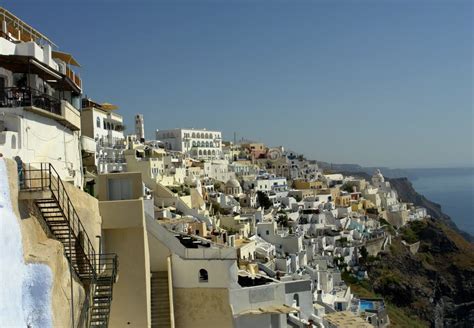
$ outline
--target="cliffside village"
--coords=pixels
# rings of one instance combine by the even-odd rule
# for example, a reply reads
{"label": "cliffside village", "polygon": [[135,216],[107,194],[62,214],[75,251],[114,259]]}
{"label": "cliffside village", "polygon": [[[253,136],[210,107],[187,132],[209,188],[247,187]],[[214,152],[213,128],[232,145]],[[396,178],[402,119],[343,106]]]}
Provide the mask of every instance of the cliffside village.
{"label": "cliffside village", "polygon": [[[180,128],[157,131],[153,140],[145,138],[145,117],[137,113],[134,127],[126,129],[117,106],[84,97],[81,77],[75,72],[81,65],[71,54],[54,50],[58,47],[46,36],[6,10],[0,7],[0,154],[16,171],[9,178],[18,181],[18,207],[27,206],[35,219],[44,229],[44,235],[62,247],[60,255],[68,263],[71,276],[77,286],[59,307],[53,304],[53,326],[98,327],[387,327],[390,322],[383,299],[359,298],[344,281],[344,275],[360,280],[368,278],[362,262],[388,250],[394,230],[411,221],[427,217],[426,209],[400,202],[396,192],[378,169],[369,180],[321,170],[315,161],[288,149],[245,140],[224,141],[222,132],[203,128]],[[415,253],[418,245],[405,245]]]}

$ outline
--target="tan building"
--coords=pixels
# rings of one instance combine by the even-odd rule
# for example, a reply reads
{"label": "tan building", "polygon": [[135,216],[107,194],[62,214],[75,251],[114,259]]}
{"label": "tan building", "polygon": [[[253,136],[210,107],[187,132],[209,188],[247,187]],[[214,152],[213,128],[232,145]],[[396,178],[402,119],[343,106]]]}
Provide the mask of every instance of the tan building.
{"label": "tan building", "polygon": [[343,207],[347,207],[351,206],[351,198],[350,194],[346,194],[344,195],[340,195],[335,198],[335,202],[336,206]]}
{"label": "tan building", "polygon": [[300,179],[298,179],[293,181],[293,187],[300,190],[303,189],[322,189],[327,187],[325,183],[322,181],[307,181]]}
{"label": "tan building", "polygon": [[103,247],[106,252],[114,252],[118,254],[120,261],[119,278],[114,290],[114,298],[112,302],[110,322],[110,327],[124,327],[128,326],[141,327],[151,327],[151,278],[150,259],[145,218],[145,211],[141,173],[113,173],[99,176],[99,207],[103,222],[102,226],[103,232]]}

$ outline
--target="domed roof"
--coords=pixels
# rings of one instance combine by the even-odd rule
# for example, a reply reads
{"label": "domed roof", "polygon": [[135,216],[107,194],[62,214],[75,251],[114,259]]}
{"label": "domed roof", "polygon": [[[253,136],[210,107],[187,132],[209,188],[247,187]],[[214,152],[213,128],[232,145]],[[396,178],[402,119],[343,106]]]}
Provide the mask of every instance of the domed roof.
{"label": "domed roof", "polygon": [[228,180],[225,185],[227,187],[235,188],[239,188],[241,187],[240,184],[237,179],[233,178],[232,178]]}
{"label": "domed roof", "polygon": [[185,182],[189,184],[193,184],[197,183],[198,179],[193,175],[188,175],[190,176],[185,177]]}
{"label": "domed roof", "polygon": [[380,170],[381,169],[376,169],[378,170],[375,170],[373,177],[372,175],[372,180],[375,181],[379,181],[384,182],[384,177]]}

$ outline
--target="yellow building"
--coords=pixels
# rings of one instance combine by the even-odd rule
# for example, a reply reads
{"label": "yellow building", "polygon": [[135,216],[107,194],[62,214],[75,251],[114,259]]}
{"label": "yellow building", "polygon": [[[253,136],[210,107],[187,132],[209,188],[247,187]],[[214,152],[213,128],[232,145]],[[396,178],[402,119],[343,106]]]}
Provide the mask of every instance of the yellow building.
{"label": "yellow building", "polygon": [[335,202],[336,206],[343,207],[347,207],[351,206],[351,198],[350,194],[346,194],[344,195],[340,195],[335,198]]}
{"label": "yellow building", "polygon": [[145,219],[145,211],[141,173],[113,173],[99,176],[99,207],[102,218],[103,239],[103,247],[106,252],[114,252],[118,254],[120,261],[119,278],[114,289],[114,295],[111,310],[110,327],[149,327],[151,323],[151,274],[148,241]]}
{"label": "yellow building", "polygon": [[293,187],[296,189],[321,189],[326,188],[326,184],[324,182],[320,181],[306,181],[302,179],[298,179],[293,181]]}

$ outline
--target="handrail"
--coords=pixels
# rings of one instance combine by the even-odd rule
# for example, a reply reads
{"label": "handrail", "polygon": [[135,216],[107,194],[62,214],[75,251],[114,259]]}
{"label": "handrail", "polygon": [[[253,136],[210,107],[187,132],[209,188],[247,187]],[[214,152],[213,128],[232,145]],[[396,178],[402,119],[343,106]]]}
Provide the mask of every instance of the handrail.
{"label": "handrail", "polygon": [[58,173],[50,163],[38,163],[40,167],[36,168],[32,167],[32,164],[24,164],[28,166],[26,167],[22,189],[31,190],[43,190],[48,189],[51,191],[52,195],[58,203],[65,218],[68,222],[70,228],[74,234],[79,240],[81,241],[74,246],[81,250],[86,258],[90,267],[93,279],[96,277],[97,259],[96,252],[84,227],[71,200]]}
{"label": "handrail", "polygon": [[[84,235],[84,240],[86,244],[79,243],[79,245],[88,259],[90,264],[92,267],[94,276],[97,273],[95,272],[96,266],[96,252],[84,227],[81,222],[77,213],[71,201],[62,181],[59,176],[59,175],[52,165],[48,163],[49,168],[50,180],[50,188],[54,196],[53,181],[51,173],[54,173],[57,183],[57,200],[64,213],[67,205],[67,213],[66,218],[69,222],[75,235],[80,239],[81,233]],[[61,206],[61,202],[62,201],[63,205]]]}
{"label": "handrail", "polygon": [[[48,163],[42,163],[32,164],[30,163],[21,168],[20,183],[20,189],[33,192],[49,190],[51,193],[51,198],[56,201],[62,214],[68,225],[68,230],[69,236],[68,241],[71,253],[72,242],[75,238],[74,245],[76,252],[75,266],[73,265],[74,259],[66,253],[68,260],[80,279],[89,279],[93,286],[110,286],[110,293],[102,296],[101,289],[94,287],[92,296],[88,294],[85,303],[88,310],[83,312],[80,319],[83,322],[87,317],[88,322],[87,327],[89,327],[92,319],[90,310],[93,306],[94,302],[94,297],[106,297],[110,307],[113,295],[113,284],[117,281],[118,273],[118,254],[110,253],[97,254],[89,237],[69,196],[62,180],[52,164]],[[81,263],[77,255],[80,251],[84,256],[84,263]],[[108,325],[110,317],[108,313],[104,319],[106,328]],[[84,273],[84,265],[87,266]]]}
{"label": "handrail", "polygon": [[28,87],[7,87],[0,90],[0,104],[4,107],[17,107],[34,106],[45,110],[58,115],[61,115],[61,103],[59,98],[54,97],[34,88]]}

